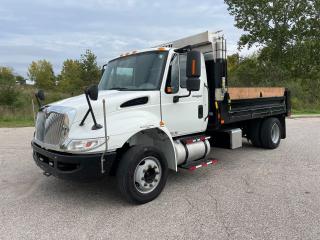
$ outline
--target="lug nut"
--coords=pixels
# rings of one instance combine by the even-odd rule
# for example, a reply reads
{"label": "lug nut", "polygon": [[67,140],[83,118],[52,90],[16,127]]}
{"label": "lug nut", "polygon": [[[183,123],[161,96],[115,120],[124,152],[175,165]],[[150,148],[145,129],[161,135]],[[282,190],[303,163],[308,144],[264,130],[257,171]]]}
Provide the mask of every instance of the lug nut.
{"label": "lug nut", "polygon": [[143,177],[140,179],[143,181],[146,179]]}
{"label": "lug nut", "polygon": [[143,185],[146,187],[149,185],[146,183]]}
{"label": "lug nut", "polygon": [[158,182],[158,180],[156,179],[154,179],[154,182]]}
{"label": "lug nut", "polygon": [[151,187],[153,187],[153,184],[148,185]]}

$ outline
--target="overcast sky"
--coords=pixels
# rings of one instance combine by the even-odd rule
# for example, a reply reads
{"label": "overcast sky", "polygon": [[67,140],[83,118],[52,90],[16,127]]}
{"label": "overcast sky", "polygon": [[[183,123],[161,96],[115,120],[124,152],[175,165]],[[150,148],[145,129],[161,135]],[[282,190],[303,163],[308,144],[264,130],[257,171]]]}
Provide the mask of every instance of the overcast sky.
{"label": "overcast sky", "polygon": [[63,1],[51,0],[0,0],[0,65],[12,67],[18,73],[27,76],[28,65],[34,60],[47,59],[53,64],[55,73],[59,73],[63,61],[68,58],[78,59],[85,49],[90,49],[97,55],[99,65],[124,52],[147,47],[204,31],[208,30],[212,31],[223,30],[228,41],[228,54],[236,52],[236,45],[241,33],[234,25],[233,17],[229,16],[226,5],[220,0],[151,0],[67,0]]}

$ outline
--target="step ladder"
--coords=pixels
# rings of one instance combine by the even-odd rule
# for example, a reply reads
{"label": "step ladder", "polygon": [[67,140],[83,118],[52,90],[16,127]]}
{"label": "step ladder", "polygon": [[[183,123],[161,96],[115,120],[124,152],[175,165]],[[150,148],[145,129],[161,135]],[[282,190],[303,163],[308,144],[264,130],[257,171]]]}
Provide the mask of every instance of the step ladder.
{"label": "step ladder", "polygon": [[219,162],[218,161],[217,159],[201,159],[197,161],[193,161],[179,166],[179,168],[186,169],[190,171],[193,171],[198,169],[202,167],[206,167],[210,165],[215,165]]}

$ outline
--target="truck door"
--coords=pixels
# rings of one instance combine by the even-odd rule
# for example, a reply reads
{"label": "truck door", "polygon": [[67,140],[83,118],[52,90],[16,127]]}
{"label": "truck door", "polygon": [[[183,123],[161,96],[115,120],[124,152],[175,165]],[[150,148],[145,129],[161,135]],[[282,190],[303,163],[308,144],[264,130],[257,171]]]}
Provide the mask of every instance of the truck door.
{"label": "truck door", "polygon": [[171,59],[169,68],[165,84],[161,90],[161,94],[162,120],[173,136],[179,136],[201,132],[205,131],[207,126],[208,106],[208,91],[206,85],[206,73],[203,55],[202,58],[200,84],[200,89],[197,91],[191,92],[191,96],[180,98],[175,104],[173,100],[174,96],[181,96],[188,95],[189,93],[186,88],[186,63],[187,55],[175,53]]}

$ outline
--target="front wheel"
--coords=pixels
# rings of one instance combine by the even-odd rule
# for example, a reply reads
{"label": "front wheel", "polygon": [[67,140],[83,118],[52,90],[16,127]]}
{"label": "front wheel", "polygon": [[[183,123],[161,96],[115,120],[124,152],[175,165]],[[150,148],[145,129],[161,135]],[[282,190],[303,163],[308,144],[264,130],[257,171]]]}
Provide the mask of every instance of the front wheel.
{"label": "front wheel", "polygon": [[151,147],[133,146],[132,148],[128,149],[121,159],[117,172],[118,187],[120,191],[129,201],[141,204],[151,201],[159,195],[165,186],[168,173],[167,163],[163,155],[158,149]]}

